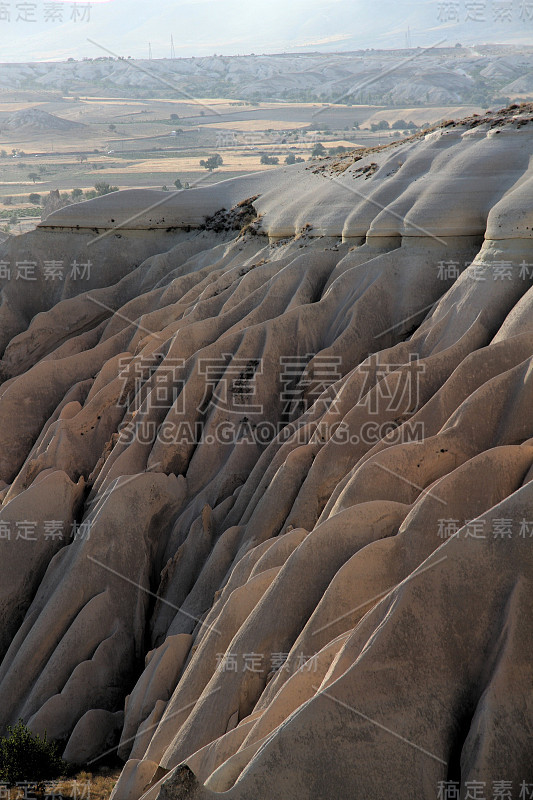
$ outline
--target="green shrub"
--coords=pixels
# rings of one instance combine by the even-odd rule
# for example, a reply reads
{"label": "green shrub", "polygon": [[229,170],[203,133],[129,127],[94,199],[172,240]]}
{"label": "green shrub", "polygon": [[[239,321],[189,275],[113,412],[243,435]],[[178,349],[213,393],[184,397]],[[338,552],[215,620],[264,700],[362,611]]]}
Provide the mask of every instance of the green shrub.
{"label": "green shrub", "polygon": [[0,781],[12,785],[18,782],[27,782],[38,783],[42,781],[55,779],[65,772],[66,764],[62,761],[56,743],[47,740],[46,734],[42,737],[33,734],[21,720],[14,727],[8,726],[8,734],[0,739]]}

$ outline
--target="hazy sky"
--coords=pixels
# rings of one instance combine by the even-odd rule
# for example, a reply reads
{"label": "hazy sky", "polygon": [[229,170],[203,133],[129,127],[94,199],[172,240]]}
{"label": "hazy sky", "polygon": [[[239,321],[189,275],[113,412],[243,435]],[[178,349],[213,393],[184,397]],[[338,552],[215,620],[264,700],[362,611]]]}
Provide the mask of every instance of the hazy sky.
{"label": "hazy sky", "polygon": [[177,56],[286,52],[346,50],[365,48],[405,47],[408,25],[413,46],[430,46],[446,37],[446,43],[533,42],[533,0],[382,0],[220,0],[92,0],[89,11],[83,0],[0,0],[0,61],[25,61],[102,56],[98,44],[122,56],[146,58],[150,40],[154,58],[170,56],[170,35],[173,34]]}

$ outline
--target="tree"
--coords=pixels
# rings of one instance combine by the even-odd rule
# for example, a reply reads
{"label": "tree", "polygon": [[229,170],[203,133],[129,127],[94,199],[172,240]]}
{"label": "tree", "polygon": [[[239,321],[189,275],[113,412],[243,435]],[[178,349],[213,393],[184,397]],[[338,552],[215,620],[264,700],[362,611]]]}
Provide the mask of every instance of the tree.
{"label": "tree", "polygon": [[407,122],[403,119],[400,119],[391,125],[391,129],[404,130],[416,130],[418,126],[412,121]]}
{"label": "tree", "polygon": [[28,174],[28,179],[33,181],[34,185],[36,182],[39,178],[40,177],[38,173],[32,172]]}
{"label": "tree", "polygon": [[339,147],[329,149],[328,152],[329,155],[332,156],[346,152],[346,147],[341,145],[337,146]]}
{"label": "tree", "polygon": [[385,120],[381,120],[377,123],[372,123],[371,126],[371,131],[389,130],[389,123]]}
{"label": "tree", "polygon": [[200,165],[210,171],[212,171],[223,164],[223,158],[220,154],[216,154],[205,160],[201,160]]}
{"label": "tree", "polygon": [[293,154],[289,154],[285,160],[285,163],[288,164],[303,163],[304,159],[300,157],[298,157]]}
{"label": "tree", "polygon": [[172,113],[170,116],[170,120],[179,120],[179,115],[176,113]]}
{"label": "tree", "polygon": [[29,202],[35,205],[40,205],[41,201],[41,195],[36,193],[30,193],[29,198],[28,197]]}
{"label": "tree", "polygon": [[184,188],[181,181],[179,177],[174,181],[174,185],[178,191]]}
{"label": "tree", "polygon": [[312,155],[313,157],[325,155],[326,151],[325,147],[319,142],[318,141],[312,151]]}
{"label": "tree", "polygon": [[110,186],[110,184],[102,181],[103,182],[97,182],[93,185],[96,191],[96,196],[101,196],[117,191],[119,191],[118,187],[114,186]]}
{"label": "tree", "polygon": [[269,154],[263,154],[260,159],[260,163],[264,165],[275,165],[279,164],[279,158],[272,156],[267,155]]}

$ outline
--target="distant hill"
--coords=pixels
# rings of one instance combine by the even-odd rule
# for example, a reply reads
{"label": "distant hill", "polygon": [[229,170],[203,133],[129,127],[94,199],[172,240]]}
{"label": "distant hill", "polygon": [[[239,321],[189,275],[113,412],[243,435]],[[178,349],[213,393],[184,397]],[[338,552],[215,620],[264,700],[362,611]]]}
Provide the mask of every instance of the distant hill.
{"label": "distant hill", "polygon": [[502,98],[500,106],[517,94],[533,96],[533,47],[494,45],[464,47],[458,46],[426,49],[353,51],[349,53],[312,53],[269,55],[225,56],[137,61],[130,59],[100,58],[65,62],[0,65],[0,91],[17,90],[50,92],[133,97],[234,97],[253,101],[272,100],[366,103],[384,105],[429,104],[471,104],[488,105]]}
{"label": "distant hill", "polygon": [[76,129],[80,130],[88,127],[86,125],[68,120],[49,113],[38,108],[30,108],[20,110],[0,118],[0,127],[5,130],[16,131],[27,133],[39,133],[48,131],[69,132]]}

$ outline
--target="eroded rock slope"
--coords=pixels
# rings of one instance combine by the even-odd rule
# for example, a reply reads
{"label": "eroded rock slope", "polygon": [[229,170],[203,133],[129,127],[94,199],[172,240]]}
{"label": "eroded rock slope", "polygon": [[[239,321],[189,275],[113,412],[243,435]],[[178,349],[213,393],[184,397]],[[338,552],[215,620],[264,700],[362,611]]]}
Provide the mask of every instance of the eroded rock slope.
{"label": "eroded rock slope", "polygon": [[35,232],[3,243],[0,416],[0,552],[0,724],[4,727],[22,717],[32,729],[64,742],[65,759],[87,764],[115,747],[126,765],[114,793],[115,800],[227,797],[242,800],[354,798],[433,798],[457,785],[466,798],[471,786],[507,781],[511,798],[533,786],[532,727],[533,431],[533,116],[526,106],[436,129],[428,135],[337,161],[331,159],[174,194],[130,191],[56,211]]}

